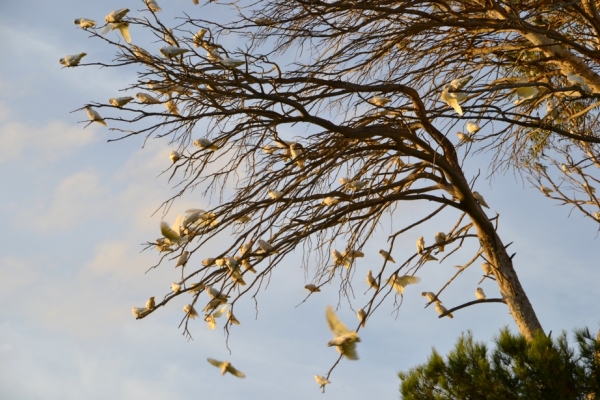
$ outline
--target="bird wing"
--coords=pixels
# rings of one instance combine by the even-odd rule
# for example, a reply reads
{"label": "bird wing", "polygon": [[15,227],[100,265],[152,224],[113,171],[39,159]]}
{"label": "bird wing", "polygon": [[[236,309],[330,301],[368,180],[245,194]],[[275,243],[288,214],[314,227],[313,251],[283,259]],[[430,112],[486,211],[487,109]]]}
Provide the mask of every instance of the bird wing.
{"label": "bird wing", "polygon": [[327,306],[326,311],[326,317],[329,328],[331,330],[335,337],[341,336],[346,334],[350,332],[348,328],[340,321],[331,306]]}
{"label": "bird wing", "polygon": [[241,378],[245,378],[246,376],[244,373],[238,370],[232,366],[230,365],[226,370],[235,376]]}
{"label": "bird wing", "polygon": [[129,44],[131,44],[131,39],[129,31],[129,25],[127,24],[119,24],[118,28],[125,41]]}
{"label": "bird wing", "polygon": [[108,32],[112,30],[113,23],[107,23],[102,29],[101,31],[102,35],[106,35]]}
{"label": "bird wing", "polygon": [[418,277],[414,276],[404,275],[405,276],[397,277],[395,282],[404,287],[410,284],[415,284],[420,282],[422,280]]}
{"label": "bird wing", "polygon": [[337,347],[339,352],[341,353],[347,358],[350,360],[358,360],[359,358],[356,351],[356,345],[355,341],[350,343],[346,343],[341,346]]}
{"label": "bird wing", "polygon": [[217,311],[213,313],[213,317],[216,318],[218,318],[222,316],[225,312],[227,308],[227,304],[225,304],[222,308]]}
{"label": "bird wing", "polygon": [[164,221],[162,221],[160,225],[161,230],[161,234],[168,239],[173,242],[176,242],[180,240],[180,237],[178,233],[169,227],[168,223]]}
{"label": "bird wing", "polygon": [[207,358],[207,361],[211,364],[219,368],[223,365],[223,362],[219,361],[215,359],[209,358]]}

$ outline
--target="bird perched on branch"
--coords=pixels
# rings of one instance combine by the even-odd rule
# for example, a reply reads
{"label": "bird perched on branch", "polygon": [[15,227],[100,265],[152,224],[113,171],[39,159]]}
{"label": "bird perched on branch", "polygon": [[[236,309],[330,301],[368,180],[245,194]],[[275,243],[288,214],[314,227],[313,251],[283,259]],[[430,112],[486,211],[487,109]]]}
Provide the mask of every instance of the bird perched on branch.
{"label": "bird perched on branch", "polygon": [[88,116],[91,121],[94,122],[100,123],[100,124],[105,126],[107,125],[103,118],[101,117],[99,113],[90,106],[89,105],[85,107]]}
{"label": "bird perched on branch", "polygon": [[149,94],[140,92],[136,94],[137,99],[142,103],[145,104],[161,104],[162,102],[153,96]]}
{"label": "bird perched on branch", "polygon": [[485,300],[486,298],[486,296],[482,288],[478,287],[475,292],[477,299],[481,300]]}
{"label": "bird perched on branch", "polygon": [[344,356],[350,360],[358,360],[358,356],[356,352],[356,342],[360,342],[360,338],[355,331],[350,331],[338,318],[331,306],[327,306],[326,311],[326,317],[329,328],[334,335],[334,339],[328,342],[327,346],[336,346],[337,350]]}
{"label": "bird perched on branch", "polygon": [[379,285],[378,285],[376,280],[373,276],[372,274],[372,270],[369,270],[368,275],[367,273],[366,281],[370,287],[376,289],[374,290],[378,290],[379,289]]}
{"label": "bird perched on branch", "polygon": [[92,20],[84,18],[78,18],[74,20],[74,24],[79,26],[83,29],[85,29],[92,28],[96,26],[96,22]]}
{"label": "bird perched on branch", "polygon": [[189,316],[189,318],[195,319],[198,315],[197,311],[194,308],[191,304],[186,304],[183,308],[184,312]]}
{"label": "bird perched on branch", "polygon": [[307,284],[306,286],[305,284],[305,289],[309,291],[310,293],[321,292],[319,288],[319,287],[315,286],[317,285],[311,284]]}
{"label": "bird perched on branch", "polygon": [[177,260],[175,267],[176,268],[180,266],[185,267],[186,263],[187,264],[189,257],[189,252],[184,250]]}
{"label": "bird perched on branch", "polygon": [[440,303],[442,302],[438,300],[435,294],[431,292],[422,292],[422,296],[426,297],[426,299],[430,302],[439,301]]}
{"label": "bird perched on branch", "polygon": [[479,125],[471,121],[468,121],[466,124],[467,132],[471,135],[476,134],[480,129]]}
{"label": "bird perched on branch", "polygon": [[232,58],[224,58],[219,61],[221,64],[227,68],[235,68],[243,65],[247,63],[243,60],[236,59]]}
{"label": "bird perched on branch", "polygon": [[173,163],[177,162],[180,158],[181,160],[181,154],[178,152],[174,150],[173,149],[170,153],[170,158]]}
{"label": "bird perched on branch", "polygon": [[434,237],[434,239],[437,245],[440,252],[444,252],[445,248],[444,242],[445,243],[447,239],[447,238],[446,234],[443,232],[437,232]]}
{"label": "bird perched on branch", "polygon": [[150,297],[148,301],[146,303],[146,309],[151,310],[155,308],[155,299],[154,297]]}
{"label": "bird perched on branch", "polygon": [[145,0],[146,4],[149,10],[153,12],[161,12],[162,10],[159,6],[156,0]]}
{"label": "bird perched on branch", "polygon": [[73,55],[68,55],[63,58],[59,59],[59,63],[65,66],[66,67],[74,67],[78,65],[83,57],[87,55],[88,54],[84,52]]}
{"label": "bird perched on branch", "polygon": [[322,387],[326,385],[332,383],[324,377],[319,375],[315,375],[314,377],[317,383]]}
{"label": "bird perched on branch", "polygon": [[425,246],[425,242],[423,236],[421,236],[417,239],[416,244],[417,252],[418,254],[422,254],[424,251]]}
{"label": "bird perched on branch", "polygon": [[380,249],[379,252],[380,255],[386,260],[392,263],[395,263],[395,261],[391,255],[386,251],[382,249]]}
{"label": "bird perched on branch", "polygon": [[304,168],[304,160],[298,158],[303,154],[304,150],[303,146],[299,143],[292,143],[290,146],[290,152],[292,160],[296,160],[296,164],[297,164],[299,168]]}
{"label": "bird perched on branch", "polygon": [[109,103],[114,106],[119,108],[122,107],[134,99],[132,98],[134,97],[128,96],[124,97],[120,97],[114,98],[109,99]]}
{"label": "bird perched on branch", "polygon": [[386,97],[378,96],[373,96],[368,102],[376,106],[381,107],[382,107],[391,102],[392,100]]}
{"label": "bird perched on branch", "polygon": [[478,203],[482,206],[489,209],[489,207],[482,195],[479,192],[475,191],[473,192],[473,196]]}
{"label": "bird perched on branch", "polygon": [[176,46],[165,46],[161,48],[160,47],[159,52],[166,58],[171,58],[182,55],[185,53],[190,51],[191,50],[181,48]]}
{"label": "bird perched on branch", "polygon": [[245,374],[238,370],[233,367],[230,362],[226,361],[219,361],[211,358],[207,358],[207,361],[211,364],[221,369],[221,374],[222,376],[227,372],[239,378],[245,378],[246,376]]}
{"label": "bird perched on branch", "polygon": [[[436,310],[440,315],[446,313],[448,310],[443,306],[439,300],[437,301],[435,306]],[[444,315],[452,319],[453,317],[454,316],[450,313],[446,315]]]}
{"label": "bird perched on branch", "polygon": [[359,308],[357,312],[357,316],[359,320],[362,327],[364,328],[366,324],[366,320],[367,316],[366,312],[361,308]]}
{"label": "bird perched on branch", "polygon": [[218,146],[211,141],[210,139],[206,138],[201,138],[194,140],[193,145],[203,150],[208,149],[212,151],[214,151],[218,150]]}

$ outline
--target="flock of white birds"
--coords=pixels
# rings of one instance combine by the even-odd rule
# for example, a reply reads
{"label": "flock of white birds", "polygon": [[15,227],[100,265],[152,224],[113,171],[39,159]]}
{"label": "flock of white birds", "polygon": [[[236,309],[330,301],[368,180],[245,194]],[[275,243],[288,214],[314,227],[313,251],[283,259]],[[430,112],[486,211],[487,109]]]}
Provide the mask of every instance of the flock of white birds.
{"label": "flock of white birds", "polygon": [[[173,247],[190,241],[201,227],[217,225],[217,215],[198,209],[192,209],[179,216],[172,226],[163,221],[160,226],[162,235],[155,243],[160,253],[174,251]],[[241,246],[239,256],[203,259],[202,264],[207,267],[215,266],[227,268],[229,277],[235,284],[245,285],[241,269],[256,273],[248,258],[259,260],[278,252],[276,246],[268,241],[259,238],[255,251],[253,240]],[[205,291],[210,298],[204,310],[204,318],[210,329],[216,329],[216,320],[225,314],[229,323],[240,324],[228,306],[229,296],[212,287],[200,282],[185,289],[182,282],[172,282],[172,293],[187,291],[193,294]],[[332,307],[328,306],[326,310],[327,325],[335,337],[327,345],[336,347],[339,353],[350,360],[357,360],[356,343],[361,341],[356,331],[350,331],[337,317]],[[467,94],[459,91],[467,85],[471,77],[454,80],[442,90],[441,99],[459,114],[463,114],[459,103],[467,99]],[[117,29],[126,42],[131,45],[129,22],[123,20],[130,9],[124,8],[110,12],[105,18],[106,23],[101,30],[102,35]],[[202,29],[193,38],[194,46],[206,48],[209,61],[220,64],[226,68],[235,68],[244,65],[246,61],[220,57],[215,48],[203,40],[206,30]],[[295,160],[299,168],[304,168],[304,162],[300,157],[304,150],[300,143],[280,141],[262,148],[265,153],[272,154],[284,149],[286,158]],[[426,249],[424,237],[419,237],[416,243],[418,253],[425,262],[437,260],[431,253],[434,248],[443,253],[447,238],[445,233],[439,232],[434,236],[435,245]],[[331,273],[339,266],[350,268],[356,258],[364,257],[364,252],[357,250],[348,250],[341,253],[333,248],[332,255],[334,264]],[[410,275],[398,276],[395,272],[386,282],[399,294],[403,295],[406,286],[419,283],[421,278]],[[147,93],[139,92],[135,97],[144,105],[164,104],[170,113],[178,114],[177,104],[171,99],[165,102]],[[177,47],[170,30],[164,38],[173,45],[160,48],[159,52],[166,58],[178,57],[191,50]],[[245,378],[245,374],[233,367],[230,362],[208,358],[209,363],[221,369],[222,376],[227,372],[239,378]],[[434,303],[438,313],[453,318],[436,294],[429,292],[422,292],[430,304]],[[133,307],[132,312],[136,318],[143,318],[156,307],[154,296],[149,298],[144,307]],[[532,99],[538,94],[535,87],[526,86],[515,89],[521,102]],[[357,191],[367,186],[368,182],[342,178],[338,181],[348,190]],[[76,67],[87,53],[80,53],[62,58],[58,61],[66,67]],[[470,142],[481,127],[470,121],[466,125],[468,134],[458,133],[461,141]],[[207,137],[194,140],[193,145],[204,150],[216,151],[220,148]],[[106,122],[89,104],[86,109],[89,120],[106,126]],[[370,269],[366,277],[367,286],[379,291],[381,277],[374,277]],[[97,22],[84,18],[78,18],[73,22],[83,29],[94,29]],[[123,107],[135,98],[127,96],[108,99],[114,107]],[[374,96],[368,102],[377,107],[384,107],[393,100],[382,96]],[[190,255],[189,251],[183,251],[176,261],[175,268],[187,266]],[[192,304],[187,304],[182,308],[188,318],[194,319],[200,315]],[[168,93],[174,88],[161,88],[160,84],[148,83],[149,88],[160,93]],[[366,326],[367,313],[361,307],[356,314],[362,327]],[[395,263],[394,257],[382,248],[379,252],[385,263]],[[147,7],[153,12],[162,11],[155,0],[146,0]],[[267,193],[272,200],[280,199],[284,193],[271,188]],[[322,388],[331,382],[323,376],[315,375],[315,379]],[[321,204],[328,206],[336,205],[340,200],[328,196]],[[169,156],[174,164],[183,157],[178,151],[172,150]],[[485,262],[482,266],[485,276],[493,276],[492,266]],[[569,76],[569,81],[585,89],[583,81],[574,76]],[[474,191],[474,198],[484,207],[489,207],[481,195]],[[319,287],[308,283],[305,287],[311,294],[321,291]],[[476,299],[487,299],[482,289],[478,287],[475,292]],[[246,223],[250,221],[250,216],[242,216],[235,222]],[[143,50],[136,48],[136,54],[141,57],[148,56]],[[255,20],[258,25],[271,22]]]}

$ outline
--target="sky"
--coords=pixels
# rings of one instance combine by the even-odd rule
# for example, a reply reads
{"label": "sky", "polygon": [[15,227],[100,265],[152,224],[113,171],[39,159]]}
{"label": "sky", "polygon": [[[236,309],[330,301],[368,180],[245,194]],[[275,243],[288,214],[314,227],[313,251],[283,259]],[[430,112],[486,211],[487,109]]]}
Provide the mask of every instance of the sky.
{"label": "sky", "polygon": [[[100,21],[112,10],[128,6],[133,16],[140,15],[142,1],[59,0],[54,2],[5,0],[0,3],[0,50],[5,56],[0,65],[0,213],[5,229],[0,232],[0,304],[0,399],[166,399],[191,399],[209,393],[217,398],[306,399],[398,399],[398,373],[425,362],[433,347],[445,355],[462,332],[471,330],[476,340],[489,341],[502,327],[517,328],[503,304],[478,305],[457,312],[454,319],[438,319],[433,307],[425,309],[421,291],[436,291],[453,273],[457,259],[429,265],[421,272],[422,283],[408,287],[398,314],[389,299],[360,332],[359,361],[341,360],[324,395],[312,376],[326,373],[337,359],[337,352],[325,344],[332,338],[324,318],[325,306],[338,304],[338,289],[332,284],[297,308],[306,295],[300,252],[292,253],[275,272],[267,289],[259,293],[256,306],[249,298],[235,309],[241,326],[234,326],[228,339],[220,327],[210,331],[202,320],[191,321],[193,340],[188,340],[178,328],[186,299],[182,296],[145,319],[135,320],[130,308],[143,306],[149,295],[161,300],[180,273],[167,265],[145,273],[157,259],[155,251],[141,252],[143,243],[156,238],[161,214],[154,211],[176,191],[163,172],[170,165],[167,141],[134,139],[107,143],[116,134],[97,124],[86,126],[85,111],[70,113],[91,101],[107,101],[136,77],[134,69],[64,68],[57,61],[66,55],[87,51],[87,62],[112,59],[112,49],[93,41],[73,24],[73,18],[84,17]],[[554,203],[510,172],[487,181],[479,177],[477,189],[491,207],[487,215],[500,214],[500,236],[516,254],[513,264],[545,330],[558,332],[579,327],[599,328],[599,268],[598,224]],[[212,21],[228,17],[219,5],[194,6],[190,0],[159,1],[165,22],[185,13]],[[378,250],[389,233],[383,226],[365,249],[366,256],[356,264],[356,308],[364,298],[366,271],[380,265]],[[444,304],[454,305],[472,300],[481,274],[478,263],[467,270],[444,295]],[[431,242],[435,231],[452,227],[452,218],[419,227],[396,247],[393,255],[412,254],[416,237],[423,235]],[[207,357],[230,361],[248,377],[219,376],[219,371],[205,361]],[[485,176],[489,153],[467,160],[468,178],[481,170]],[[174,212],[208,205],[197,193],[176,203]],[[337,316],[350,327],[358,324],[354,313],[343,300]],[[401,206],[396,227],[420,205]],[[481,283],[489,297],[500,297],[492,281]],[[227,46],[243,46],[229,36],[222,41]],[[143,32],[132,30],[133,43],[138,43]]]}

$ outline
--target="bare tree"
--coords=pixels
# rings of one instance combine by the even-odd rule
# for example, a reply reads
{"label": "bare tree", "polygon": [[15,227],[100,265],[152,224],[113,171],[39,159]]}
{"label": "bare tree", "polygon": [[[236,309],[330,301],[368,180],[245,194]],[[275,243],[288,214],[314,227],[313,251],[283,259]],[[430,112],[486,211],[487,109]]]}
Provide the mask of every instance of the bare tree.
{"label": "bare tree", "polygon": [[[271,273],[291,251],[302,249],[311,295],[327,282],[339,282],[340,296],[350,298],[351,285],[364,285],[364,277],[355,278],[352,269],[379,225],[394,215],[400,202],[421,201],[429,211],[390,235],[379,270],[373,273],[371,302],[363,307],[368,318],[384,300],[401,295],[404,285],[415,282],[415,273],[426,273],[427,262],[458,252],[465,261],[455,276],[477,262],[484,262],[487,277],[496,280],[503,298],[489,300],[505,302],[522,334],[531,339],[542,327],[520,283],[507,247],[497,233],[499,216],[485,214],[486,201],[473,189],[479,173],[465,170],[464,159],[477,152],[490,153],[489,175],[512,168],[552,199],[571,206],[598,223],[600,206],[594,190],[600,158],[598,127],[600,37],[600,18],[595,1],[500,1],[492,0],[432,1],[375,1],[263,0],[243,6],[228,4],[239,14],[236,20],[223,25],[185,15],[170,28],[154,11],[144,10],[141,18],[122,18],[124,22],[157,38],[156,49],[144,49],[88,29],[91,36],[117,48],[115,60],[98,64],[104,67],[136,66],[139,78],[125,89],[151,91],[154,100],[138,94],[139,101],[89,104],[97,109],[118,108],[120,116],[104,120],[124,137],[168,137],[173,147],[170,177],[180,192],[163,203],[163,211],[177,206],[177,198],[193,190],[220,202],[211,210],[189,210],[171,227],[163,223],[161,239],[147,243],[160,251],[159,261],[152,268],[167,266],[175,256],[182,267],[182,281],[159,302],[136,312],[142,318],[179,296],[191,297],[182,325],[189,336],[188,321],[198,302],[210,324],[223,303],[229,303],[231,318],[236,304],[258,292],[268,281]],[[412,256],[395,264],[392,253],[397,239],[416,240],[409,230],[442,214],[457,215],[454,228],[426,240]],[[225,250],[193,266],[186,259],[201,259],[209,244],[226,240]],[[224,35],[237,35],[241,44],[237,49],[224,48],[218,41]],[[461,247],[466,240],[475,241],[480,248],[472,255]],[[433,295],[436,300],[449,287],[454,277]],[[196,127],[209,126],[206,134],[198,137]],[[346,243],[345,248],[335,249],[335,241]],[[294,129],[295,138],[281,132]],[[309,267],[312,258],[319,267]]]}

